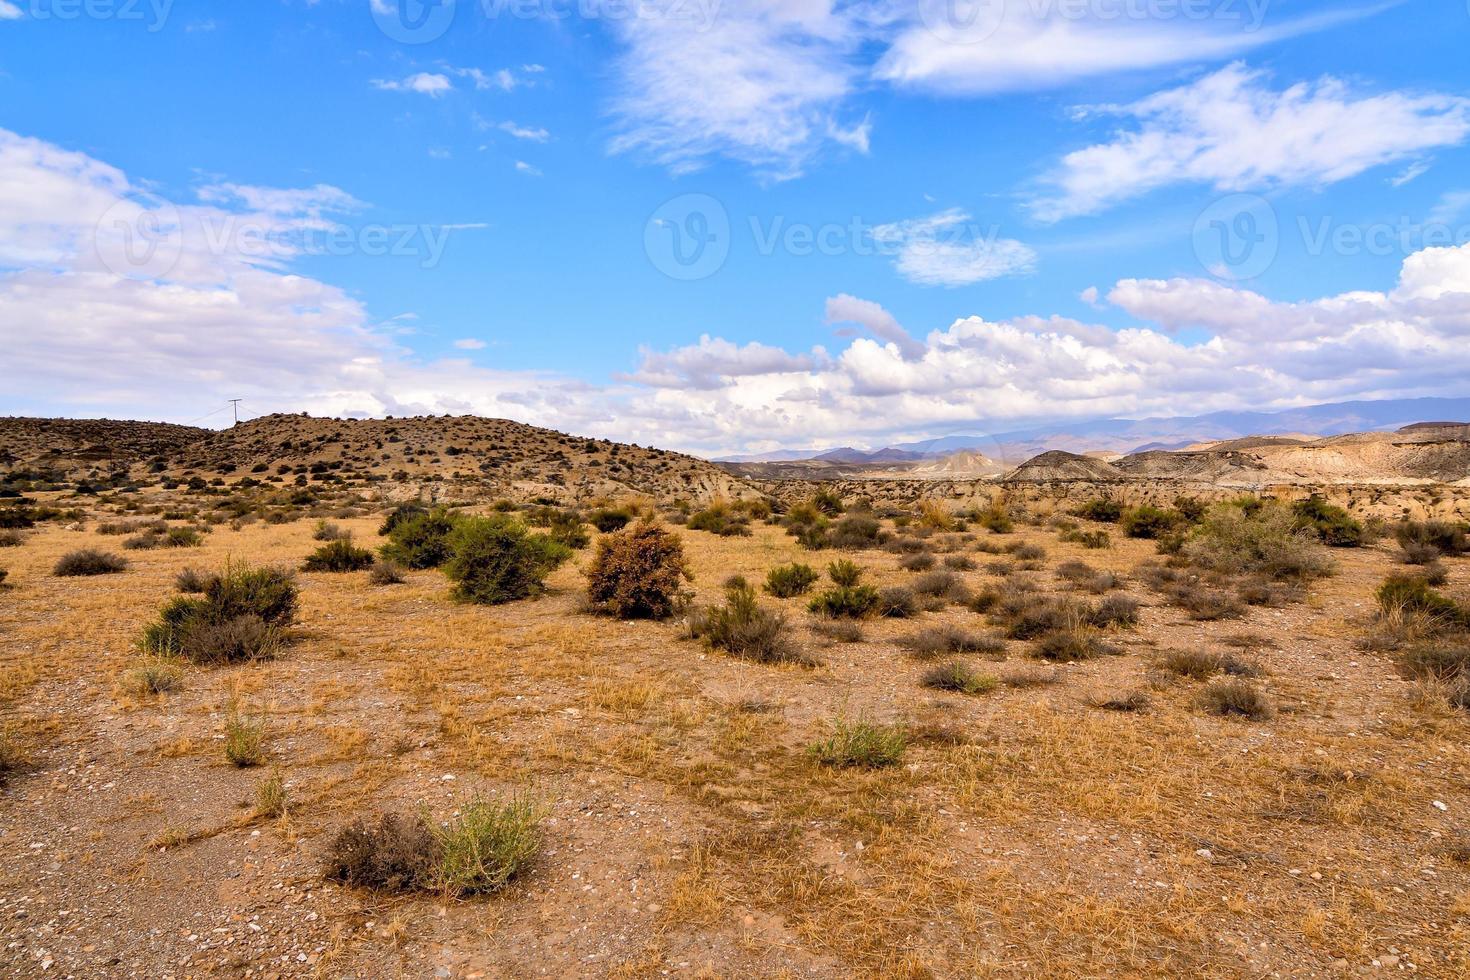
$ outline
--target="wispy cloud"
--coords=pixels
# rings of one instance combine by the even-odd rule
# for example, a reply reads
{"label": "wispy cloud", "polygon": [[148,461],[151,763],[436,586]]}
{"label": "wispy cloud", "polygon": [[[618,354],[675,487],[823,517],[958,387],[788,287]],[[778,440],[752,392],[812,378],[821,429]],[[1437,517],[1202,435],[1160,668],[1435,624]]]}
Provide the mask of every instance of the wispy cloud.
{"label": "wispy cloud", "polygon": [[895,255],[895,268],[908,281],[922,285],[956,287],[1008,276],[1029,274],[1034,271],[1037,257],[1032,249],[1019,241],[1000,236],[998,227],[982,227],[964,210],[955,208],[928,217],[878,226],[873,230],[876,242]]}
{"label": "wispy cloud", "polygon": [[443,74],[438,73],[420,72],[401,79],[386,80],[377,78],[371,82],[376,88],[386,91],[415,93],[426,95],[432,98],[442,97],[453,90],[453,84],[450,78]]}
{"label": "wispy cloud", "polygon": [[533,142],[544,143],[550,139],[550,132],[543,128],[524,127],[510,121],[499,123],[499,129],[517,139]]}
{"label": "wispy cloud", "polygon": [[1391,92],[1358,96],[1342,81],[1329,77],[1277,90],[1268,86],[1266,74],[1236,63],[1180,88],[1164,91],[1129,105],[1095,107],[1090,113],[1134,120],[1136,127],[1118,132],[1111,141],[1068,153],[1045,182],[1047,188],[1031,203],[1035,216],[1047,221],[1096,212],[1164,186],[1185,183],[1205,184],[1221,191],[1263,190],[1281,186],[1325,187],[1375,167],[1413,158],[1429,149],[1460,144],[1470,135],[1470,99],[1450,95]]}

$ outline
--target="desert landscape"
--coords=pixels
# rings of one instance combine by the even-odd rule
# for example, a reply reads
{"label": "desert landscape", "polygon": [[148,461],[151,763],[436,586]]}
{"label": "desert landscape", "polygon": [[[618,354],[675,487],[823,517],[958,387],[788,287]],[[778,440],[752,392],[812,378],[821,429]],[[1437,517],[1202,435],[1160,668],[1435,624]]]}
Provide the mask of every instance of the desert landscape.
{"label": "desert landscape", "polygon": [[1470,972],[1470,838],[1466,748],[1470,727],[1470,427],[1442,425],[1319,440],[1276,439],[1103,459],[1054,451],[989,479],[791,478],[497,420],[456,417],[343,421],[282,414],[215,431],[130,422],[0,419],[0,761],[0,926],[6,975],[90,977],[1350,976],[1402,972],[1449,978]]}

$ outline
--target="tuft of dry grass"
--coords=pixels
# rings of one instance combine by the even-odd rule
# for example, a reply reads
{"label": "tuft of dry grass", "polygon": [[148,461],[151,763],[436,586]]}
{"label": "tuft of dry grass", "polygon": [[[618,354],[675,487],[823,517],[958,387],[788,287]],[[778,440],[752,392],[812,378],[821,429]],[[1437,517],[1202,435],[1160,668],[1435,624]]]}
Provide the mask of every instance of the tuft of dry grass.
{"label": "tuft of dry grass", "polygon": [[996,676],[977,672],[962,662],[955,661],[933,668],[925,673],[922,682],[925,687],[936,690],[949,691],[971,695],[988,693],[996,689],[1000,682]]}
{"label": "tuft of dry grass", "polygon": [[1208,712],[1225,717],[1241,717],[1252,720],[1263,720],[1271,718],[1275,712],[1269,697],[1255,685],[1244,679],[1232,678],[1211,681],[1202,690],[1199,697],[1199,705]]}
{"label": "tuft of dry grass", "polygon": [[264,721],[258,718],[250,718],[242,714],[233,703],[227,710],[224,729],[223,749],[226,760],[239,769],[262,765],[266,756],[264,744],[265,738]]}
{"label": "tuft of dry grass", "polygon": [[809,746],[808,753],[819,764],[841,768],[880,768],[895,765],[900,761],[908,742],[908,735],[902,726],[876,724],[863,718],[851,720],[839,715],[830,722],[831,735]]}

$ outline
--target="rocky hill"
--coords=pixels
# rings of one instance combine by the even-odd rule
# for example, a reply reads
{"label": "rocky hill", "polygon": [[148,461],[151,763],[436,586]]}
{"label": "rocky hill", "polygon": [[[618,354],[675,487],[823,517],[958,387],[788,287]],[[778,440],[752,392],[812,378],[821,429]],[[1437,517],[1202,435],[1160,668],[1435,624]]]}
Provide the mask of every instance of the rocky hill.
{"label": "rocky hill", "polygon": [[573,436],[512,421],[469,416],[357,420],[314,418],[302,415],[271,415],[219,431],[143,422],[0,418],[0,473],[59,482],[111,483],[203,480],[207,483],[289,483],[374,484],[391,493],[445,497],[491,494],[519,499],[548,498],[567,502],[639,494],[696,500],[750,495],[750,488],[713,464],[678,453]]}

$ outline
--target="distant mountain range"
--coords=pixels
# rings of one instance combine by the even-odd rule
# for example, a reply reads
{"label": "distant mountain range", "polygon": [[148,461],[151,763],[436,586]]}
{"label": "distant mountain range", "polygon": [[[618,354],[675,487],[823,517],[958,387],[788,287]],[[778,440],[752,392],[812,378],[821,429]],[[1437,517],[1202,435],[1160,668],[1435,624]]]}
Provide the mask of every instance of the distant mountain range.
{"label": "distant mountain range", "polygon": [[1277,412],[1220,412],[1197,416],[1136,419],[1110,419],[1063,423],[1052,426],[985,434],[961,434],[867,450],[846,447],[824,450],[800,450],[724,458],[719,462],[770,462],[804,460],[846,464],[892,464],[939,458],[960,451],[980,452],[999,463],[1014,465],[1051,450],[1124,454],[1150,450],[1180,449],[1198,443],[1262,436],[1306,433],[1321,436],[1396,429],[1415,423],[1470,420],[1470,398],[1419,398],[1331,403]]}

